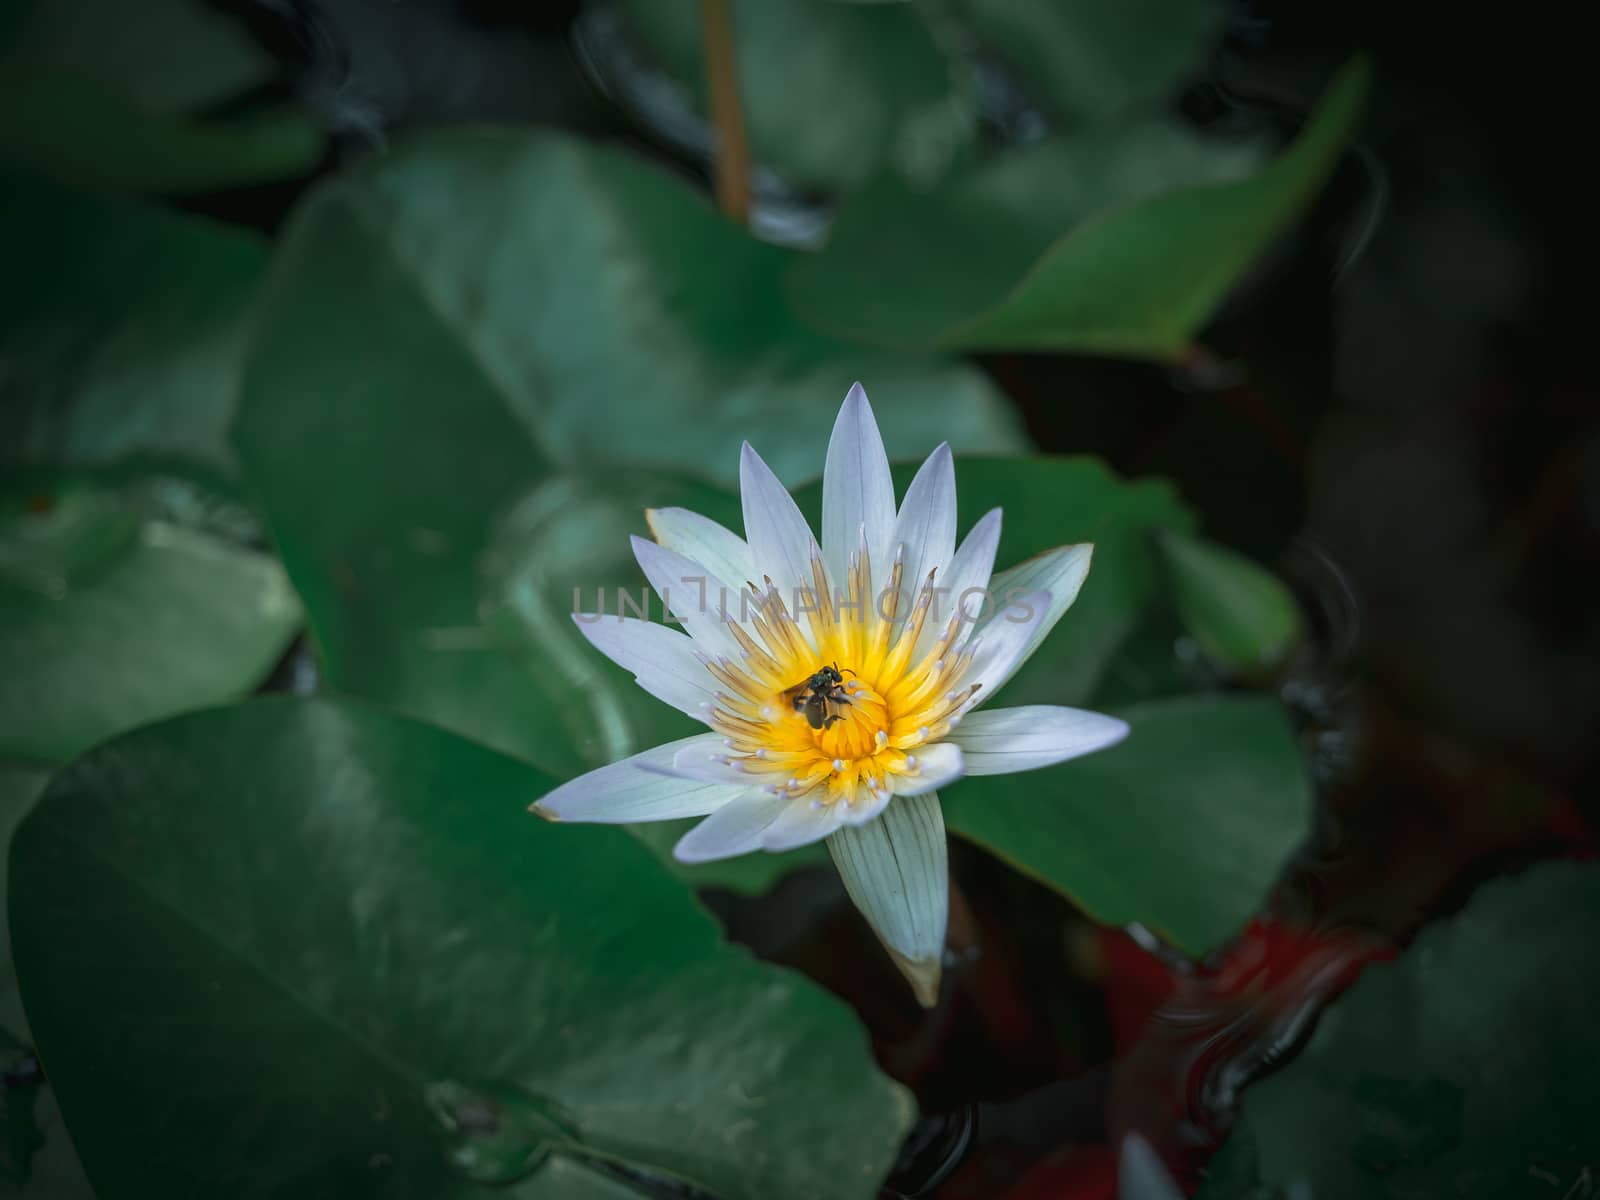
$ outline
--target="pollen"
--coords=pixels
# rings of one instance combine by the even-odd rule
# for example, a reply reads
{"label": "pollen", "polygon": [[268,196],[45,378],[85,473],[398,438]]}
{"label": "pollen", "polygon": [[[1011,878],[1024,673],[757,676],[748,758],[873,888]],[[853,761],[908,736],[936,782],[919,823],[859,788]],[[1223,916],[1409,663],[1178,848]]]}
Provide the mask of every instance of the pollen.
{"label": "pollen", "polygon": [[[727,628],[744,652],[737,663],[725,657],[705,662],[719,684],[709,722],[728,741],[730,762],[764,785],[791,795],[807,795],[814,806],[873,805],[894,792],[896,779],[915,777],[920,768],[913,750],[943,738],[977,690],[958,686],[971,661],[971,651],[954,647],[961,618],[955,613],[939,638],[922,638],[933,611],[934,573],[930,572],[909,612],[875,602],[871,564],[864,546],[850,559],[847,588],[831,596],[819,552],[812,552],[812,585],[794,597],[785,597],[769,578],[752,585],[746,622],[728,621]],[[903,557],[897,554],[883,595],[901,596]],[[833,668],[843,682],[829,686],[830,675],[809,686],[825,668]]]}

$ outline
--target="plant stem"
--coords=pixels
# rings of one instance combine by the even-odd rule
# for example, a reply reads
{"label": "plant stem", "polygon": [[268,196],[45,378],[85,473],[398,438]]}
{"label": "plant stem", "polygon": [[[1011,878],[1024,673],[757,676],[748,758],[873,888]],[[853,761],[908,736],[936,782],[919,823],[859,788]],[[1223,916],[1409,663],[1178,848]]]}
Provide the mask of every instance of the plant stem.
{"label": "plant stem", "polygon": [[701,0],[706,61],[712,122],[715,132],[713,163],[714,186],[719,207],[731,218],[745,225],[749,220],[749,155],[738,84],[729,0]]}

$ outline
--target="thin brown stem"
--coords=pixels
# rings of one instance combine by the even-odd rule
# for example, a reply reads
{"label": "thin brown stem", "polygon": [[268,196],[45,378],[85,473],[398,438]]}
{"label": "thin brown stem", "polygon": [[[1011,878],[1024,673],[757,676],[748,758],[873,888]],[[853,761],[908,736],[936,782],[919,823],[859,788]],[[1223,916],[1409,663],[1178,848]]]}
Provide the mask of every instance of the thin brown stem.
{"label": "thin brown stem", "polygon": [[749,153],[740,98],[729,0],[701,0],[711,116],[715,134],[713,169],[715,192],[719,206],[728,216],[742,224],[748,223],[749,203]]}

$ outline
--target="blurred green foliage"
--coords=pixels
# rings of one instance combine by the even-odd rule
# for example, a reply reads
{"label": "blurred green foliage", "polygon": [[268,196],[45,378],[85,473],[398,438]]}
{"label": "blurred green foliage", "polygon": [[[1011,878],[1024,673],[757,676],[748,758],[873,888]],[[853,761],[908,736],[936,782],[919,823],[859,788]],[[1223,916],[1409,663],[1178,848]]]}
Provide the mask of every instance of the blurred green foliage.
{"label": "blurred green foliage", "polygon": [[14,461],[55,466],[155,465],[194,469],[222,479],[235,474],[229,438],[250,311],[271,249],[258,233],[173,213],[158,207],[96,196],[14,171],[0,171],[0,234],[10,269],[0,287],[0,350],[8,366],[0,380],[0,399],[10,431],[4,455]]}
{"label": "blurred green foliage", "polygon": [[233,19],[200,0],[142,0],[138,5],[112,0],[11,0],[0,23],[0,164],[28,167],[68,181],[119,190],[156,193],[194,192],[307,174],[323,155],[325,136],[316,120],[290,105],[246,103],[279,75],[278,63]]}
{"label": "blurred green foliage", "polygon": [[[959,162],[970,160],[976,147],[977,113],[973,80],[955,64],[926,6],[900,3],[818,3],[814,0],[740,0],[731,6],[742,106],[753,153],[798,186],[828,190],[858,186],[877,170],[889,171],[913,185],[929,186]],[[708,105],[700,4],[626,0],[621,5],[628,31],[704,114]]]}
{"label": "blurred green foliage", "polygon": [[1076,0],[1069,4],[1043,0],[954,0],[951,17],[961,33],[983,56],[1000,64],[1057,127],[1068,130],[1119,120],[1163,107],[1194,76],[1221,33],[1224,5],[1206,0]]}

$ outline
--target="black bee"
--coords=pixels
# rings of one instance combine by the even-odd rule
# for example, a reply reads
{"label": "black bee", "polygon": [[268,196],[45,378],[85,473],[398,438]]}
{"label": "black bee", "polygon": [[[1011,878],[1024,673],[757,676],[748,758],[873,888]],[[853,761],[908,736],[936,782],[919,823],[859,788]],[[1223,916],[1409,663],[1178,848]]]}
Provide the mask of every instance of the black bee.
{"label": "black bee", "polygon": [[807,679],[784,692],[783,696],[796,712],[802,712],[813,729],[827,729],[843,717],[829,711],[829,704],[851,705],[851,701],[843,686],[843,674],[835,664],[823,666]]}

